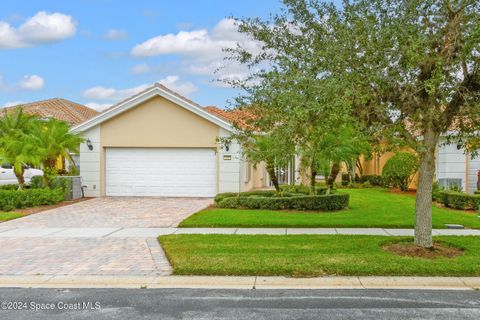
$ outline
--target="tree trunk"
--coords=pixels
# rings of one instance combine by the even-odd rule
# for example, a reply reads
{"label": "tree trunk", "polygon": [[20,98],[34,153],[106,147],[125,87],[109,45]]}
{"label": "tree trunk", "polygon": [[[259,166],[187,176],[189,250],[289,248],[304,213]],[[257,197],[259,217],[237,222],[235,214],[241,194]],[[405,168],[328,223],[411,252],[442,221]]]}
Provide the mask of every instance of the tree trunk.
{"label": "tree trunk", "polygon": [[416,197],[415,218],[415,237],[414,241],[415,245],[427,248],[431,248],[433,246],[432,233],[432,188],[435,172],[435,150],[437,141],[437,137],[432,129],[428,129],[424,135],[424,149],[419,153],[420,157],[419,178]]}
{"label": "tree trunk", "polygon": [[329,189],[333,188],[334,184],[335,181],[340,171],[340,164],[338,163],[333,163],[329,177],[327,181],[327,186]]}
{"label": "tree trunk", "polygon": [[313,166],[310,168],[311,173],[310,178],[310,190],[312,194],[315,194],[316,184],[316,178],[317,172],[315,168],[315,165],[311,165]]}
{"label": "tree trunk", "polygon": [[280,192],[280,189],[277,176],[275,170],[275,168],[271,166],[267,165],[266,168],[272,182],[274,186],[276,191],[279,192]]}
{"label": "tree trunk", "polygon": [[[356,166],[359,172],[359,175],[362,176],[363,174],[363,167],[361,163],[360,158],[357,158],[355,162],[356,162]],[[353,177],[355,177],[355,174],[353,174]]]}
{"label": "tree trunk", "polygon": [[24,171],[23,166],[20,170],[20,172],[17,171],[16,168],[12,168],[14,169],[14,173],[16,177],[18,182],[19,188],[23,188],[25,184],[24,177]]}
{"label": "tree trunk", "polygon": [[45,169],[46,168],[53,170],[56,168],[57,159],[55,158],[51,159],[46,159],[43,164]]}

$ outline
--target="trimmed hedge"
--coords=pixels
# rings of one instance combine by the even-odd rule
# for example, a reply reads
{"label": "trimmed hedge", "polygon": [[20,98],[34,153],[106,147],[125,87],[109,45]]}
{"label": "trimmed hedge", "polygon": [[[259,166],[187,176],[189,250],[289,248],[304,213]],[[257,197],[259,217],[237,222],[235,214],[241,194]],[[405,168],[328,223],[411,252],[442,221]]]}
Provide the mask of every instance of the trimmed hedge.
{"label": "trimmed hedge", "polygon": [[10,211],[18,208],[22,208],[33,207],[41,205],[48,205],[55,204],[64,200],[64,195],[62,189],[26,189],[22,190],[0,190],[0,210],[5,211]]}
{"label": "trimmed hedge", "polygon": [[339,210],[347,208],[349,203],[349,194],[331,194],[329,195],[311,195],[289,196],[284,197],[262,196],[255,195],[249,196],[245,196],[225,197],[217,203],[217,206],[221,208],[230,208],[234,209],[238,208],[255,209],[282,210],[308,210],[331,211]]}
{"label": "trimmed hedge", "polygon": [[444,190],[439,192],[439,196],[440,200],[445,206],[450,208],[462,210],[469,209],[478,209],[480,205],[480,195],[473,195],[455,191]]}
{"label": "trimmed hedge", "polygon": [[[241,197],[255,196],[270,197],[272,197],[278,194],[275,190],[266,190],[262,191],[258,191],[242,192],[240,194]],[[220,193],[215,196],[214,200],[215,204],[217,204],[226,198],[235,197],[235,198],[239,196],[239,193],[232,192],[229,192],[225,193]]]}
{"label": "trimmed hedge", "polygon": [[[293,193],[300,194],[310,195],[311,190],[311,186],[301,185],[284,185],[280,187],[281,191],[289,193]],[[326,194],[327,190],[327,186],[318,186],[318,184],[315,188],[315,194],[318,195],[322,195]],[[330,191],[335,192],[334,188]]]}

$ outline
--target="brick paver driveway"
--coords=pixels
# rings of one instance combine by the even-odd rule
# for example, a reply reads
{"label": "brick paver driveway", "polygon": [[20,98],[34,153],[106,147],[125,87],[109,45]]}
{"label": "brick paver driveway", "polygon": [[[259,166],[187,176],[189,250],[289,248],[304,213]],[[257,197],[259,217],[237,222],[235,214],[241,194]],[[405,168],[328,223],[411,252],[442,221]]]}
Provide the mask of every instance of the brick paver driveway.
{"label": "brick paver driveway", "polygon": [[[0,258],[0,275],[28,276],[33,275],[62,275],[77,276],[81,275],[98,276],[136,276],[167,275],[171,273],[171,267],[155,237],[157,236],[154,228],[140,237],[107,237],[113,231],[131,230],[131,228],[175,227],[183,219],[213,203],[212,199],[178,198],[153,198],[98,198],[46,211],[0,224]],[[57,229],[59,237],[47,237],[43,235],[52,231]]]}
{"label": "brick paver driveway", "polygon": [[97,198],[27,216],[23,218],[2,223],[1,226],[27,227],[31,228],[44,227],[56,228],[59,227],[95,228],[106,227],[175,227],[184,219],[194,213],[212,204],[213,200],[202,198],[166,198],[144,197],[107,197],[105,198]]}

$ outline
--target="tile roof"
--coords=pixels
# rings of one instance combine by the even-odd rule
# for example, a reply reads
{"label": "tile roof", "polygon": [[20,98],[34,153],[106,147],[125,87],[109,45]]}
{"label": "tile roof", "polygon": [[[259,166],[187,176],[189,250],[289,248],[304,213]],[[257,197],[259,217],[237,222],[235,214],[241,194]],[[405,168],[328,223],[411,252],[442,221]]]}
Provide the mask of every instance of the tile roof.
{"label": "tile roof", "polygon": [[239,126],[240,127],[245,127],[249,126],[247,122],[255,116],[249,111],[245,109],[241,108],[226,110],[220,109],[214,106],[208,106],[203,108],[206,111],[228,122]]}
{"label": "tile roof", "polygon": [[56,98],[46,100],[28,103],[16,106],[0,109],[0,116],[5,112],[10,112],[21,106],[24,113],[31,115],[35,115],[41,118],[54,118],[66,122],[71,125],[77,125],[99,114],[98,112],[85,106],[65,99]]}

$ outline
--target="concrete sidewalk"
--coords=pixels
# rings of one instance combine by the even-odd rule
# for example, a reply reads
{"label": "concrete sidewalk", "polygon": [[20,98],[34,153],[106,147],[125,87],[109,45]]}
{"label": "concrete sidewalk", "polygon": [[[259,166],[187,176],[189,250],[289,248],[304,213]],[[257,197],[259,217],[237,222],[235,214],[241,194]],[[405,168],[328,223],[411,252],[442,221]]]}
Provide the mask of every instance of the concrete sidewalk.
{"label": "concrete sidewalk", "polygon": [[279,277],[245,276],[233,277],[225,276],[92,276],[0,276],[0,287],[43,288],[196,288],[219,289],[428,289],[461,290],[480,290],[480,277],[389,277],[355,276],[348,277],[332,276],[309,278],[293,278]]}
{"label": "concrete sidewalk", "polygon": [[[63,238],[147,238],[156,237],[160,235],[179,234],[206,234],[249,235],[333,235],[337,234],[348,235],[365,235],[388,236],[414,236],[414,229],[408,229],[365,228],[173,228],[169,227],[163,228],[36,228],[14,227],[0,227],[0,238],[6,237]],[[480,230],[470,229],[436,229],[432,231],[434,236],[480,236]]]}

